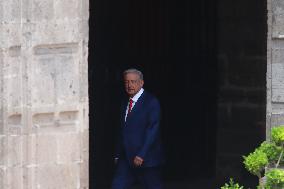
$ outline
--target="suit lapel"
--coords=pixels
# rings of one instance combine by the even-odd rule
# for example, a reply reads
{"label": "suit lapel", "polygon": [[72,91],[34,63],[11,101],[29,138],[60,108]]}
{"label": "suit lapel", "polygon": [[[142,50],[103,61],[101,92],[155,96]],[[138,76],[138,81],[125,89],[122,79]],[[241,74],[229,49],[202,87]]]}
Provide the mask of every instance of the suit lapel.
{"label": "suit lapel", "polygon": [[138,112],[140,108],[141,110],[144,101],[145,95],[146,92],[144,91],[138,100],[135,104],[131,111],[127,117],[126,122],[130,120],[128,119],[131,119],[131,117],[134,117],[137,111]]}

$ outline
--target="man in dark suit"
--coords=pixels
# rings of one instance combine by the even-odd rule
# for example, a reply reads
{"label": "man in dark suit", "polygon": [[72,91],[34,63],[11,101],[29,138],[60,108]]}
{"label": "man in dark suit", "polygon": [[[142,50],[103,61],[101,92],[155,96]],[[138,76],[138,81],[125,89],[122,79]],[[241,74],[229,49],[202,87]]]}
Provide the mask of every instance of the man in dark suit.
{"label": "man in dark suit", "polygon": [[143,75],[139,70],[133,69],[128,69],[123,73],[125,90],[128,96],[128,98],[122,103],[121,112],[121,126],[118,138],[115,157],[115,160],[117,167],[112,185],[112,189],[126,189],[130,188],[134,181],[137,180],[147,189],[162,189],[162,185],[160,173],[160,167],[164,160],[160,138],[160,108],[159,101],[153,96],[147,92],[142,88],[144,84]]}

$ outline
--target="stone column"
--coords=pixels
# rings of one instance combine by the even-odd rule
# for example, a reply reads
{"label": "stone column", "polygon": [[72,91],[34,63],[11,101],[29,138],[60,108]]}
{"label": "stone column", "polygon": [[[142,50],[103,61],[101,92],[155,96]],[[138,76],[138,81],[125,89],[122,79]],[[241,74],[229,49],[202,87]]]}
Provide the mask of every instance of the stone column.
{"label": "stone column", "polygon": [[270,137],[270,131],[271,127],[280,125],[284,125],[284,0],[268,0],[268,24],[267,47],[267,124],[267,139],[271,138]]}
{"label": "stone column", "polygon": [[89,9],[88,0],[0,0],[0,93],[1,100],[0,113],[0,188],[6,189],[67,189],[88,188],[88,76],[87,72],[88,40],[88,25]]}

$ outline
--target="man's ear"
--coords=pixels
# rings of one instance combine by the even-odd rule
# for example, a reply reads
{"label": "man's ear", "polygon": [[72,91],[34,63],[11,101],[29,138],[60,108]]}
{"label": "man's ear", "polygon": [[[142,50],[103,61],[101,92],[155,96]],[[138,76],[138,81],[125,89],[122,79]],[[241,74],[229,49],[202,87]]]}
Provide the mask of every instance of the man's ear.
{"label": "man's ear", "polygon": [[145,85],[144,84],[144,80],[141,80],[141,86]]}

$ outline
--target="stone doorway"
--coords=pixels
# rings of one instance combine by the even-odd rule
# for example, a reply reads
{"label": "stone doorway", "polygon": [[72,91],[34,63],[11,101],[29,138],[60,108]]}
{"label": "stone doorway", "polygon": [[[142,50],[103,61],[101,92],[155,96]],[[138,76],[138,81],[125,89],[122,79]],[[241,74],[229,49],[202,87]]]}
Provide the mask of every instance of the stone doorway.
{"label": "stone doorway", "polygon": [[[249,152],[265,138],[265,98],[266,88],[265,84],[266,62],[266,1],[229,1],[224,0],[191,2],[185,1],[145,1],[141,2],[104,0],[91,3],[89,72],[90,110],[90,133],[91,138],[90,149],[90,187],[101,188],[109,186],[113,172],[112,155],[117,122],[119,99],[123,94],[121,82],[121,72],[125,69],[131,67],[139,68],[144,72],[146,80],[145,88],[159,97],[163,108],[163,133],[168,160],[168,164],[164,171],[165,179],[169,187],[179,187],[188,188],[204,184],[203,188],[213,188],[221,185],[229,176],[234,177],[248,186],[253,186],[256,182],[243,168],[241,156]],[[176,99],[186,99],[182,109]],[[178,147],[184,146],[185,150]]]}
{"label": "stone doorway", "polygon": [[[177,183],[186,185],[201,180],[210,188],[214,185],[209,181],[216,176],[222,184],[228,174],[246,182],[248,176],[242,168],[240,156],[254,148],[265,136],[265,95],[266,91],[265,74],[267,65],[267,128],[283,123],[283,89],[279,84],[283,83],[283,15],[283,3],[279,0],[268,1],[268,33],[266,37],[267,4],[265,0],[215,1],[183,1],[165,0],[135,2],[131,1],[100,0],[90,1],[90,34],[88,30],[89,6],[88,1],[52,0],[16,0],[0,1],[1,26],[0,73],[1,96],[0,117],[0,144],[1,148],[0,169],[0,188],[88,188],[89,179],[91,188],[109,185],[113,171],[112,156],[116,123],[117,108],[121,94],[121,72],[127,67],[137,67],[144,72],[146,80],[146,88],[160,98],[163,108],[163,133],[169,165],[164,170],[166,181],[176,187]],[[90,180],[88,176],[88,109],[87,76],[89,71],[90,122]],[[87,68],[87,55],[88,37],[90,37],[89,50],[89,70]],[[266,50],[266,39],[268,35],[268,45]],[[266,62],[267,48],[269,57]],[[178,148],[183,145],[187,150]],[[186,100],[181,102],[176,99]]]}
{"label": "stone doorway", "polygon": [[98,188],[109,187],[113,171],[113,154],[114,141],[118,120],[120,100],[123,93],[121,74],[124,69],[131,67],[135,67],[142,70],[145,76],[145,88],[156,95],[160,99],[162,107],[162,133],[165,145],[167,164],[164,169],[165,181],[173,186],[187,185],[195,180],[203,179],[214,180],[215,170],[217,114],[217,88],[216,27],[217,5],[215,0],[205,4],[205,0],[193,2],[189,1],[156,1],[148,0],[139,2],[129,1],[102,0],[91,2],[89,56],[89,82],[90,104],[90,132],[91,140],[90,151],[91,187]]}
{"label": "stone doorway", "polygon": [[[165,179],[168,183],[190,183],[195,180],[217,177],[222,184],[227,175],[252,183],[241,164],[241,155],[248,153],[265,138],[265,129],[283,123],[283,90],[280,85],[283,81],[283,26],[283,3],[279,0],[248,0],[185,1],[164,0],[135,2],[131,1],[99,0],[90,2],[90,32],[88,37],[89,1],[51,0],[17,0],[0,1],[1,26],[0,73],[1,96],[0,129],[1,140],[0,183],[1,188],[88,188],[89,179],[91,188],[108,185],[112,176],[113,167],[112,160],[117,110],[119,100],[123,93],[121,83],[121,72],[127,67],[137,67],[144,72],[146,79],[146,88],[159,97],[163,105],[163,134],[169,165],[164,169]],[[87,74],[89,70],[90,85],[90,162],[91,178],[88,178],[88,111]],[[266,88],[265,75],[267,66],[267,121],[265,126]],[[88,39],[89,35],[89,68],[87,71]],[[185,145],[186,151],[177,147]],[[268,34],[267,36],[267,15],[268,14]],[[268,35],[268,45],[265,44]],[[175,99],[187,100],[181,102]]]}

